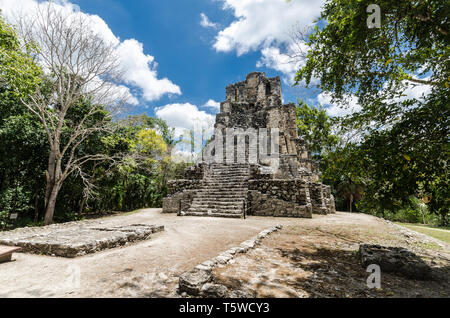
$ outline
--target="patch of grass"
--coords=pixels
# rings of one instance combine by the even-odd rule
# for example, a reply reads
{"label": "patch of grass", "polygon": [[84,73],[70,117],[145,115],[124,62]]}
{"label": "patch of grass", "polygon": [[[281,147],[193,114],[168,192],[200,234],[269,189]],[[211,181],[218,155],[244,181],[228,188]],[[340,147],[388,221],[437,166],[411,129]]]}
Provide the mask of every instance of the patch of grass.
{"label": "patch of grass", "polygon": [[442,250],[442,247],[438,245],[435,243],[416,243],[415,245],[419,248],[433,250]]}
{"label": "patch of grass", "polygon": [[396,223],[400,225],[410,229],[427,235],[445,242],[450,244],[450,231],[445,228],[436,228],[428,226],[404,223]]}
{"label": "patch of grass", "polygon": [[410,226],[421,227],[430,228],[428,229],[445,230],[450,231],[450,227],[438,226],[440,227],[433,225],[427,224],[413,223],[409,223],[393,222],[401,225],[406,226],[406,225]]}

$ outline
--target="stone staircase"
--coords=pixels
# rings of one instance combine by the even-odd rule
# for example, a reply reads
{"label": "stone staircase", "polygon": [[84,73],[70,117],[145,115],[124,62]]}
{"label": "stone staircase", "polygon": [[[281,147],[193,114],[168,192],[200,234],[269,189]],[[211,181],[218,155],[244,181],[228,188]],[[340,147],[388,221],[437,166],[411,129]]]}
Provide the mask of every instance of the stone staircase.
{"label": "stone staircase", "polygon": [[247,204],[248,185],[249,175],[249,166],[244,164],[231,164],[227,165],[221,164],[214,164],[209,167],[209,171],[205,175],[201,188],[195,193],[191,207],[183,214],[191,216],[208,216],[219,217],[240,218],[244,216],[244,204]]}

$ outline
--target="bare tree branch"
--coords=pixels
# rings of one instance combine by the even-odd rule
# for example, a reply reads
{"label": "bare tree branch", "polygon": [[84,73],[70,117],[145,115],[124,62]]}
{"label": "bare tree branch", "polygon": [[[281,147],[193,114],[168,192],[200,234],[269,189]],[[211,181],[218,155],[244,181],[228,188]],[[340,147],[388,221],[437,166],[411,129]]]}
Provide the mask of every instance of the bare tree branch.
{"label": "bare tree branch", "polygon": [[[122,82],[122,72],[119,66],[119,59],[116,54],[114,44],[105,42],[92,28],[90,18],[76,13],[68,13],[51,3],[47,5],[38,5],[35,16],[21,16],[18,20],[18,29],[25,43],[38,44],[39,51],[34,58],[42,67],[45,73],[42,86],[31,96],[29,102],[21,101],[42,122],[50,144],[50,153],[47,173],[46,210],[45,221],[47,225],[52,221],[56,198],[64,180],[72,173],[78,173],[87,187],[92,187],[87,174],[83,170],[85,165],[92,162],[118,161],[118,158],[112,158],[104,154],[84,154],[79,158],[79,150],[91,135],[101,132],[109,132],[113,130],[112,119],[126,104],[128,96],[117,84]],[[85,103],[90,108],[77,120],[68,117],[70,110]],[[104,109],[110,113],[105,114]],[[68,130],[70,134],[66,137]]]}

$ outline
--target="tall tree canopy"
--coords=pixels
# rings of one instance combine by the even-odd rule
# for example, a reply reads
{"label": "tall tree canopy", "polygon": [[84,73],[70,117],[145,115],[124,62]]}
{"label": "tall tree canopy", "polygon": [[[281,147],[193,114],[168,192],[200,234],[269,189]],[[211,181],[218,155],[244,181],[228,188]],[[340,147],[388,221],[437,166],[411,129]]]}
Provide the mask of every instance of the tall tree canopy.
{"label": "tall tree canopy", "polygon": [[322,90],[330,93],[336,102],[344,105],[351,94],[356,96],[363,109],[360,118],[367,122],[375,120],[380,127],[388,121],[396,121],[400,115],[418,101],[405,96],[405,91],[416,85],[429,85],[432,96],[443,96],[441,92],[449,93],[450,83],[449,72],[450,60],[450,50],[448,33],[449,25],[449,5],[447,1],[441,0],[413,1],[408,0],[392,1],[386,0],[377,2],[381,9],[381,28],[368,28],[367,21],[368,17],[367,8],[374,1],[366,0],[357,1],[347,0],[330,0],[325,3],[321,18],[326,26],[322,27],[316,26],[307,43],[310,49],[305,66],[298,71],[296,79],[298,84],[304,79],[308,85],[312,78],[319,78]]}
{"label": "tall tree canopy", "polygon": [[450,67],[449,24],[450,13],[448,1],[440,0],[413,1],[405,0],[393,1],[383,0],[377,2],[381,10],[381,26],[369,29],[367,21],[370,13],[366,12],[372,0],[328,0],[324,5],[320,23],[312,31],[307,41],[308,50],[306,63],[298,72],[296,77],[297,85],[304,81],[308,86],[314,77],[319,79],[319,87],[331,96],[333,102],[345,108],[352,97],[357,99],[361,110],[343,119],[342,124],[350,130],[358,129],[362,132],[351,157],[353,172],[356,164],[360,166],[358,174],[367,181],[365,195],[375,203],[371,208],[394,209],[408,199],[409,195],[421,196],[433,211],[441,214],[443,223],[448,222],[449,204],[449,180],[448,161],[450,149],[448,139],[449,123]]}

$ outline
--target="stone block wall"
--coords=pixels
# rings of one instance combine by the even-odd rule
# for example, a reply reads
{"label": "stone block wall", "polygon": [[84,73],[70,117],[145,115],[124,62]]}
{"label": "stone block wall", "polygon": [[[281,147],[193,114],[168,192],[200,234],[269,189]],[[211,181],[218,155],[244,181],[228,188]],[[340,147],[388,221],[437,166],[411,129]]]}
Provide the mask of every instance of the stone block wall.
{"label": "stone block wall", "polygon": [[275,197],[262,193],[258,191],[249,191],[249,208],[248,215],[261,216],[288,217],[312,218],[312,209],[311,204],[307,205],[299,205],[295,203],[282,200],[278,199]]}
{"label": "stone block wall", "polygon": [[293,179],[289,180],[285,179],[281,180],[274,179],[270,180],[259,179],[259,180],[249,180],[249,209],[248,214],[252,215],[263,216],[303,217],[311,217],[312,209],[311,201],[309,191],[309,183],[298,179]]}
{"label": "stone block wall", "polygon": [[177,213],[181,210],[187,210],[191,206],[195,192],[200,188],[202,184],[202,180],[207,172],[207,166],[203,164],[198,164],[187,169],[184,174],[185,179],[171,180],[168,181],[168,196],[163,199],[163,213]]}
{"label": "stone block wall", "polygon": [[190,167],[185,171],[184,175],[184,179],[193,180],[202,180],[204,177],[205,173],[207,169],[207,165],[203,163],[201,163]]}
{"label": "stone block wall", "polygon": [[286,201],[293,202],[299,205],[306,205],[311,203],[310,195],[309,190],[309,183],[302,180],[296,179],[291,180],[283,179],[275,179],[271,180],[249,180],[249,191],[257,191],[275,198]]}
{"label": "stone block wall", "polygon": [[163,199],[163,213],[177,213],[181,211],[187,211],[192,204],[196,190],[184,190],[184,191],[176,193]]}
{"label": "stone block wall", "polygon": [[315,214],[319,214],[326,215],[327,213],[327,207],[325,198],[324,193],[324,185],[320,183],[311,183],[310,186],[310,194],[312,206],[312,212]]}
{"label": "stone block wall", "polygon": [[194,179],[191,180],[187,179],[181,179],[177,180],[172,180],[168,181],[168,195],[170,196],[183,191],[188,190],[198,189],[200,187],[201,181],[202,180]]}

